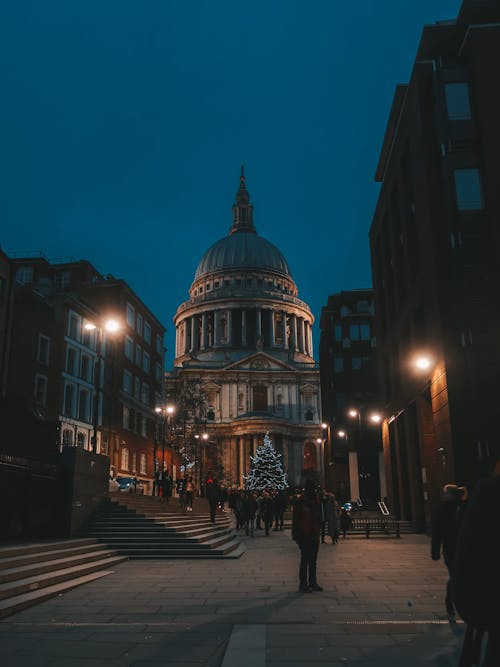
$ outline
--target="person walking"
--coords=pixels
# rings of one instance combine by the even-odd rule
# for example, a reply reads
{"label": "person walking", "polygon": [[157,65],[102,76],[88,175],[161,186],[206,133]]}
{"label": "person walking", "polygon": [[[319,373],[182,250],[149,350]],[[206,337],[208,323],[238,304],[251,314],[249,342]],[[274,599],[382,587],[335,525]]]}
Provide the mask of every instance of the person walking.
{"label": "person walking", "polygon": [[260,512],[262,520],[264,524],[265,535],[269,537],[270,528],[273,522],[273,500],[269,491],[264,490],[262,494],[262,499],[260,505]]}
{"label": "person walking", "polygon": [[186,498],[185,494],[186,490],[186,479],[183,477],[179,477],[177,481],[176,488],[179,498],[179,503],[181,508],[185,510],[186,502]]}
{"label": "person walking", "polygon": [[160,484],[162,500],[168,503],[171,493],[172,481],[166,469],[161,473]]}
{"label": "person walking", "polygon": [[346,508],[342,507],[340,514],[339,522],[341,531],[344,539],[346,538],[346,533],[352,526],[352,520]]}
{"label": "person walking", "polygon": [[207,498],[209,502],[210,514],[210,521],[215,524],[215,519],[216,511],[219,500],[220,487],[219,486],[216,479],[207,479]]}
{"label": "person walking", "polygon": [[432,518],[431,558],[435,561],[439,560],[442,552],[443,559],[448,570],[449,576],[446,588],[445,605],[450,621],[455,619],[455,611],[451,591],[451,570],[458,541],[459,533],[463,517],[467,495],[466,487],[460,487],[455,484],[445,484],[439,505]]}
{"label": "person walking", "polygon": [[245,519],[245,532],[247,536],[254,537],[255,525],[255,518],[258,507],[258,505],[255,492],[247,492],[244,494],[243,505],[243,512]]}
{"label": "person walking", "polygon": [[288,503],[286,494],[284,490],[280,490],[275,493],[273,501],[274,503],[274,531],[283,530],[284,516]]}
{"label": "person walking", "polygon": [[189,477],[186,483],[186,493],[185,491],[186,498],[186,510],[192,512],[193,508],[193,500],[195,489],[193,478]]}
{"label": "person walking", "polygon": [[338,521],[335,504],[335,497],[330,493],[324,491],[322,505],[323,514],[322,531],[321,533],[322,543],[324,543],[326,534],[328,534],[334,545],[337,541],[338,531]]}
{"label": "person walking", "polygon": [[292,527],[292,539],[298,544],[301,554],[299,570],[299,590],[303,592],[322,591],[323,589],[317,582],[317,564],[321,527],[321,506],[316,484],[311,480],[307,480],[304,489],[304,493],[302,497],[296,500],[293,506]]}
{"label": "person walking", "polygon": [[500,446],[494,453],[494,466],[492,476],[480,481],[465,511],[456,548],[451,577],[453,601],[460,615],[467,623],[462,652],[460,667],[479,664],[483,634],[487,633],[488,637],[482,667],[498,667],[500,663],[500,616],[499,611],[500,589],[500,579],[498,572],[500,557]]}

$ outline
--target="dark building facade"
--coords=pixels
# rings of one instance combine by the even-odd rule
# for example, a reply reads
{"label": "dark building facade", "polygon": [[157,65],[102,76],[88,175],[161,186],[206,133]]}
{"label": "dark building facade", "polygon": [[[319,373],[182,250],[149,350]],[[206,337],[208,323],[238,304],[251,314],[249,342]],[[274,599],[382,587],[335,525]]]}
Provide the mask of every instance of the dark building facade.
{"label": "dark building facade", "polygon": [[500,97],[497,84],[500,59],[500,3],[464,1],[456,20],[425,26],[409,83],[397,87],[376,174],[381,188],[370,233],[370,238],[377,321],[378,362],[385,416],[383,435],[388,491],[396,512],[423,527],[428,522],[434,503],[438,501],[442,484],[455,481],[472,486],[487,467],[491,444],[500,440],[496,387],[500,373],[500,288],[499,263],[500,171]]}
{"label": "dark building facade", "polygon": [[[12,333],[9,348],[5,400],[24,404],[26,411],[55,426],[56,439],[55,448],[77,447],[107,455],[116,475],[136,475],[149,483],[152,479],[154,467],[153,458],[156,434],[156,407],[161,399],[164,363],[164,327],[124,281],[100,274],[88,261],[51,263],[43,257],[11,259],[12,275],[15,282],[12,317]],[[34,456],[33,443],[25,443],[22,423],[12,422],[10,448],[17,453],[28,450]],[[118,323],[118,330],[113,333],[106,328],[110,321]]]}
{"label": "dark building facade", "polygon": [[342,499],[352,499],[361,498],[364,503],[372,505],[386,495],[380,424],[380,408],[377,390],[376,345],[373,289],[358,289],[331,295],[321,313],[320,368],[323,419],[326,426],[325,469],[326,485]]}
{"label": "dark building facade", "polygon": [[7,364],[10,344],[12,317],[13,291],[12,270],[10,258],[0,249],[0,398],[5,395]]}

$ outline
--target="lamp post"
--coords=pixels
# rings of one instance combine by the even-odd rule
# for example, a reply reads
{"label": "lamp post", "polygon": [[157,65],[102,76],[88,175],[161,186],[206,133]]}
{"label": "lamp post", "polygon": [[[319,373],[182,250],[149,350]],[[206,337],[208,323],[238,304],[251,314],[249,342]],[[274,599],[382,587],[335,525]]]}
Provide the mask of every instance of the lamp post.
{"label": "lamp post", "polygon": [[[199,447],[199,463],[197,466],[198,478],[198,487],[200,491],[200,497],[202,494],[202,486],[204,489],[204,460],[205,448],[203,445],[207,442],[209,437],[208,433],[204,432],[203,433],[194,435],[195,440],[197,445],[196,449],[197,451]],[[195,460],[198,453],[196,450],[195,456]]]}
{"label": "lamp post", "polygon": [[96,346],[97,362],[95,370],[94,387],[95,385],[93,413],[93,425],[92,452],[97,454],[97,432],[98,428],[99,396],[101,383],[100,381],[102,360],[104,331],[113,334],[121,330],[121,325],[116,319],[109,319],[101,324],[97,324],[90,322],[85,323],[84,328],[88,331],[95,331],[97,335],[96,338]]}
{"label": "lamp post", "polygon": [[[367,421],[373,425],[379,425],[382,420],[382,415],[375,411],[367,411],[363,413],[359,408],[351,408],[347,413],[350,418],[357,420],[357,428],[356,451],[349,452],[349,464],[351,489],[358,493],[356,497],[361,497],[360,486],[360,478],[362,481],[363,490],[369,498],[370,490],[366,480],[370,480],[371,474],[367,474],[363,464],[361,467],[362,472],[359,474],[358,461],[359,453],[363,454],[361,447],[363,441],[362,434],[362,425]],[[378,464],[380,474],[380,460]],[[362,422],[362,414],[364,418],[364,422]],[[365,456],[366,459],[366,452],[364,452]],[[372,493],[375,490],[371,489]]]}

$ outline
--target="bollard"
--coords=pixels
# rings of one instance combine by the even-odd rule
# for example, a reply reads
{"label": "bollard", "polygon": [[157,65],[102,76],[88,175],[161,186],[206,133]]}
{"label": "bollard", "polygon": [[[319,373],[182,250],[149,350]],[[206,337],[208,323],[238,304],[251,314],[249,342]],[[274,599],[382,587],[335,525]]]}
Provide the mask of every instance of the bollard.
{"label": "bollard", "polygon": [[370,528],[368,523],[366,523],[365,528],[365,533],[367,540],[370,536]]}

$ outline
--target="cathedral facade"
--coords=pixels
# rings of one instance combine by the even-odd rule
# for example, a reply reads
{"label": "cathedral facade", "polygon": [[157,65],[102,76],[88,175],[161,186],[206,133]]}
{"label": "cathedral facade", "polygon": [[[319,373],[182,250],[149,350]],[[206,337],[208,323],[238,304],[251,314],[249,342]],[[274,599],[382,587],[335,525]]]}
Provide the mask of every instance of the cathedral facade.
{"label": "cathedral facade", "polygon": [[[319,371],[313,357],[312,327],[314,318],[307,304],[298,298],[298,291],[285,258],[277,248],[257,233],[253,220],[253,210],[242,169],[239,188],[233,208],[233,219],[229,234],[210,247],[199,262],[189,293],[189,299],[180,305],[175,316],[176,341],[174,378],[198,386],[204,398],[203,421],[211,446],[207,451],[216,451],[225,482],[240,485],[250,466],[250,456],[262,442],[266,431],[280,453],[291,484],[300,484],[308,476],[323,477],[323,447],[321,421]],[[205,464],[205,474],[211,474],[209,457]]]}

